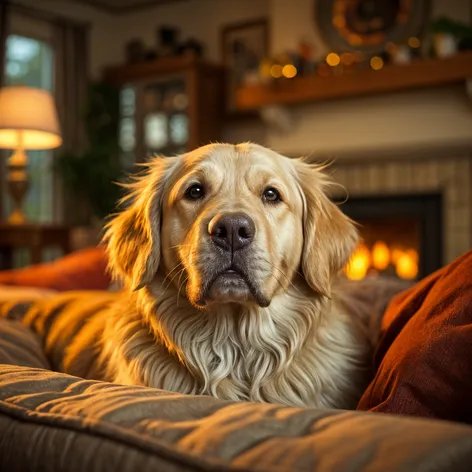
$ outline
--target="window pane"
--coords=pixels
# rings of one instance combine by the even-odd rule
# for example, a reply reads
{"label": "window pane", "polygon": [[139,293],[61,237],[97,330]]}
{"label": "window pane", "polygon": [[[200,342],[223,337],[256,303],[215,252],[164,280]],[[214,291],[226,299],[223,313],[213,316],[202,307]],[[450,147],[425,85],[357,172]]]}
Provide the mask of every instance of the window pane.
{"label": "window pane", "polygon": [[170,124],[170,128],[171,138],[174,143],[180,145],[187,143],[189,132],[188,133],[189,124],[189,120],[186,114],[176,114],[171,117]]}
{"label": "window pane", "polygon": [[129,117],[134,116],[136,104],[135,91],[132,87],[127,87],[122,89],[120,99],[121,117]]}
{"label": "window pane", "polygon": [[120,146],[123,152],[130,152],[134,150],[136,140],[135,135],[135,122],[133,118],[123,118],[120,123],[119,136],[119,140]]}
{"label": "window pane", "polygon": [[[41,88],[52,91],[53,87],[53,54],[51,46],[44,42],[29,38],[15,35],[11,35],[7,37],[6,46],[5,85],[24,85]],[[54,183],[52,167],[52,151],[28,151],[29,164],[28,168],[30,180],[30,188],[24,204],[24,212],[30,221],[49,222],[53,220],[53,193]],[[11,202],[7,192],[4,209],[7,216],[11,210]]]}
{"label": "window pane", "polygon": [[25,199],[24,208],[26,214],[29,219],[33,221],[46,221],[51,220],[53,204],[52,173],[52,153],[49,151],[29,151],[28,156],[29,164],[28,168],[31,184],[30,189]]}
{"label": "window pane", "polygon": [[120,161],[123,168],[126,172],[131,172],[134,166],[135,162],[136,130],[135,114],[136,112],[136,92],[134,88],[128,85],[122,88],[120,94],[120,115],[121,119],[119,127],[119,145],[121,150],[120,157]]}
{"label": "window pane", "polygon": [[41,88],[51,91],[53,87],[53,56],[51,46],[43,42],[33,39],[15,35],[11,35],[7,37],[6,46],[6,75],[5,80],[7,85],[24,85]]}
{"label": "window pane", "polygon": [[144,124],[145,132],[145,142],[147,147],[151,150],[158,150],[162,148],[167,144],[168,140],[168,133],[167,126],[168,120],[167,116],[163,113],[156,113],[154,114],[150,114],[146,116]]}

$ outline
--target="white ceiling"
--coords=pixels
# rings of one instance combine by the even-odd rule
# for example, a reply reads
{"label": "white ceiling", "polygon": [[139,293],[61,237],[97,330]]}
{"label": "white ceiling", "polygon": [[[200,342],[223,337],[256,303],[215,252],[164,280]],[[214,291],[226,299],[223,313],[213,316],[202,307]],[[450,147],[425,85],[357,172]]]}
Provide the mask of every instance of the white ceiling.
{"label": "white ceiling", "polygon": [[68,0],[73,2],[85,4],[113,13],[126,13],[137,10],[170,3],[175,3],[184,0]]}

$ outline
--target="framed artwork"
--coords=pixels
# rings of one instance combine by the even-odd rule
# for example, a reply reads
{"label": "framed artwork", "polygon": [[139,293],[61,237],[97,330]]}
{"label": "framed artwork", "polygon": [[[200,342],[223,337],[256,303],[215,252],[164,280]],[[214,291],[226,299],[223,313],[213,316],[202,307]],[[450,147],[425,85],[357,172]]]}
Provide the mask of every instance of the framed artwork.
{"label": "framed artwork", "polygon": [[229,107],[232,108],[231,103],[231,99],[237,86],[247,83],[258,75],[259,64],[262,59],[268,56],[269,50],[269,21],[265,18],[239,23],[233,23],[225,26],[221,32],[221,55],[222,61],[228,72],[228,77],[227,88],[229,96]]}
{"label": "framed artwork", "polygon": [[421,36],[430,11],[430,0],[325,0],[321,1],[315,0],[315,22],[329,46],[335,50],[359,50],[371,54],[375,54],[383,50],[387,42],[392,42],[398,44],[406,43],[409,37],[416,37]]}

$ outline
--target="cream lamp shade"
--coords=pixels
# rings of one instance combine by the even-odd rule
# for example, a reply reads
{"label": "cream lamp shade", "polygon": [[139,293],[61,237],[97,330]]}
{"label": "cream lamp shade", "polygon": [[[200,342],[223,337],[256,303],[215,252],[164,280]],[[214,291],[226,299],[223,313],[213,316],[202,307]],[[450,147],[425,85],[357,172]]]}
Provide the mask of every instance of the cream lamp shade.
{"label": "cream lamp shade", "polygon": [[26,222],[26,217],[22,210],[22,202],[28,190],[29,182],[27,167],[28,159],[25,150],[40,150],[56,148],[62,144],[56,109],[52,95],[45,90],[23,86],[8,86],[0,89],[0,148],[13,149],[13,153],[7,161],[8,175],[7,182],[14,207],[8,219],[9,224],[22,224]]}
{"label": "cream lamp shade", "polygon": [[51,149],[60,146],[62,142],[56,108],[52,95],[45,90],[23,86],[9,86],[0,89],[0,148],[12,149],[37,150]]}

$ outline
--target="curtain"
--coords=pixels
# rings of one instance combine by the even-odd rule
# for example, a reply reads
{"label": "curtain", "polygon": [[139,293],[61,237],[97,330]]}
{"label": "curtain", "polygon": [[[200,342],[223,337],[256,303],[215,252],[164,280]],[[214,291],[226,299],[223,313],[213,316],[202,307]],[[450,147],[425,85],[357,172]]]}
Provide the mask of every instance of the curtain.
{"label": "curtain", "polygon": [[8,16],[9,6],[7,0],[0,0],[0,86],[4,85],[3,84],[4,72],[5,64],[6,42],[8,31]]}
{"label": "curtain", "polygon": [[[75,151],[83,148],[85,137],[82,117],[87,95],[89,79],[88,42],[89,26],[70,22],[61,18],[53,23],[53,42],[56,60],[56,74],[55,93],[63,140],[61,151]],[[60,220],[73,224],[78,212],[86,211],[77,207],[77,202],[73,202],[62,190],[62,185],[60,179],[56,177],[55,190],[56,194],[62,194],[64,198],[55,200],[55,214],[60,216]]]}
{"label": "curtain", "polygon": [[[8,33],[8,20],[9,6],[7,0],[0,0],[0,87],[3,85],[4,81],[6,49],[6,40]],[[6,165],[5,161],[6,153],[4,150],[0,150],[0,178],[0,202],[0,220],[3,220],[3,200],[5,192],[5,179],[1,176],[5,176],[6,172]]]}

